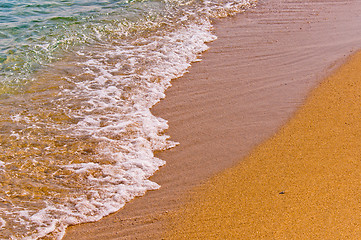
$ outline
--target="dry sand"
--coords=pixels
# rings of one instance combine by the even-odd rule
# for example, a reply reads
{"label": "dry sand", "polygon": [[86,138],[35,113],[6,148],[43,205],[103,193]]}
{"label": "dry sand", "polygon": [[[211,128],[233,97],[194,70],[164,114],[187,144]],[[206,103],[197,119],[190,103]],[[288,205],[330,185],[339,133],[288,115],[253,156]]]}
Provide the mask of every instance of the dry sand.
{"label": "dry sand", "polygon": [[273,137],[257,148],[237,166],[213,178],[197,190],[189,204],[175,215],[168,239],[360,239],[361,233],[361,51],[350,59],[351,60],[323,82],[312,94],[290,122]]}
{"label": "dry sand", "polygon": [[[214,30],[219,39],[209,44],[210,48],[202,57],[203,61],[194,64],[185,76],[173,81],[173,87],[167,91],[167,97],[152,109],[153,113],[168,120],[170,126],[168,133],[174,141],[179,141],[180,145],[174,149],[156,154],[168,163],[150,179],[163,186],[160,190],[148,192],[144,197],[138,198],[126,205],[124,209],[97,222],[68,228],[65,239],[159,239],[166,225],[168,213],[178,208],[184,201],[187,193],[215,174],[235,165],[256,146],[274,134],[290,117],[305,99],[309,91],[317,85],[321,79],[342,62],[353,51],[361,48],[361,2],[356,0],[343,1],[279,0],[259,1],[258,7],[228,19],[217,20]],[[289,191],[286,185],[276,191]]]}

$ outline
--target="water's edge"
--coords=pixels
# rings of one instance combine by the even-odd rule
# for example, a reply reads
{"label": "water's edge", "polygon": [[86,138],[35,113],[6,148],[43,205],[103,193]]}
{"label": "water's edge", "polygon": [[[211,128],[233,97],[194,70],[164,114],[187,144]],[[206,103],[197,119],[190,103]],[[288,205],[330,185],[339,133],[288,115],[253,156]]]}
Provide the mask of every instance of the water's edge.
{"label": "water's edge", "polygon": [[[0,205],[2,212],[0,219],[2,223],[0,237],[6,239],[35,239],[43,237],[61,239],[64,235],[67,226],[86,222],[94,222],[111,213],[117,211],[134,197],[143,195],[148,190],[154,190],[160,188],[158,184],[147,179],[166,162],[154,156],[154,152],[174,147],[177,143],[170,141],[164,133],[168,126],[167,121],[152,114],[149,109],[165,97],[164,92],[171,84],[171,80],[182,76],[187,70],[192,62],[200,61],[200,54],[208,49],[206,43],[217,39],[212,32],[211,17],[222,17],[240,12],[252,6],[255,1],[224,2],[215,4],[207,1],[198,15],[186,8],[192,14],[182,13],[182,19],[168,30],[167,21],[171,24],[178,16],[150,25],[147,21],[141,26],[142,36],[114,38],[110,42],[91,44],[85,47],[75,46],[72,53],[36,71],[30,82],[15,88],[8,84],[3,85],[1,99],[2,111],[0,117],[0,166],[2,173],[2,201]],[[6,58],[1,64],[7,68],[15,60],[16,69],[20,69],[15,58]],[[20,82],[15,81],[15,87]]]}

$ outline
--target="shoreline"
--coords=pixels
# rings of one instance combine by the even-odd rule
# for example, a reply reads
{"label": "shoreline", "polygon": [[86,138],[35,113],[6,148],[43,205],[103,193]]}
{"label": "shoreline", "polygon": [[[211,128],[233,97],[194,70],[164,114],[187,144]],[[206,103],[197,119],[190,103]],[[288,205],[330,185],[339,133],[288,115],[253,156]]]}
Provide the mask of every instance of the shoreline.
{"label": "shoreline", "polygon": [[360,120],[361,90],[361,50],[350,57],[347,62],[322,82],[310,95],[295,115],[277,134],[256,148],[252,153],[236,166],[217,175],[195,190],[188,203],[179,211],[167,219],[171,222],[166,239],[328,239],[357,239],[361,233],[360,223],[361,219],[360,207],[361,189],[359,183],[361,179],[360,168],[361,124]]}
{"label": "shoreline", "polygon": [[188,74],[172,82],[173,86],[166,92],[167,97],[151,109],[154,114],[168,120],[170,126],[167,133],[172,139],[181,143],[176,148],[156,154],[168,163],[150,179],[161,185],[161,190],[148,192],[145,196],[136,199],[127,204],[123,209],[97,222],[71,226],[63,239],[158,239],[164,230],[168,213],[178,209],[184,202],[186,194],[214,175],[236,164],[256,146],[274,134],[293,114],[302,103],[310,91],[329,73],[342,62],[349,53],[361,47],[361,30],[356,27],[359,19],[357,14],[361,7],[353,1],[336,2],[332,1],[319,3],[296,1],[285,3],[275,0],[265,2],[260,1],[257,7],[231,18],[218,20],[214,27],[218,40],[209,44],[210,49],[201,56],[203,60],[192,65]]}

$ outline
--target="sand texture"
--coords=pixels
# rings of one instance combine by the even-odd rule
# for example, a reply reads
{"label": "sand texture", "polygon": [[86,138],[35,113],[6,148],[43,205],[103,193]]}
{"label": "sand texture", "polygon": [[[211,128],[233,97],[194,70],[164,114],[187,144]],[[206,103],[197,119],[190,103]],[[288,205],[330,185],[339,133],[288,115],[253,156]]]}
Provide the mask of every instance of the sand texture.
{"label": "sand texture", "polygon": [[[151,109],[154,114],[169,121],[169,128],[167,132],[173,140],[180,142],[179,147],[155,154],[168,162],[150,179],[161,185],[161,189],[149,192],[144,196],[128,203],[122,210],[97,222],[70,227],[64,239],[86,240],[97,239],[159,239],[167,224],[167,216],[183,204],[187,195],[192,189],[216,174],[239,163],[253,148],[275,134],[304,102],[308,93],[328,74],[343,62],[347,56],[361,47],[361,2],[357,0],[324,0],[320,1],[302,0],[260,0],[257,7],[237,16],[216,21],[214,30],[219,39],[209,44],[210,49],[201,56],[203,60],[192,65],[188,73],[172,82],[173,86],[166,92],[166,98]],[[289,191],[286,185],[275,191]]]}
{"label": "sand texture", "polygon": [[293,119],[272,138],[257,148],[239,165],[213,178],[200,188],[186,208],[180,212],[169,234],[169,239],[360,239],[361,233],[361,53],[357,53],[351,60],[323,82],[312,94]]}

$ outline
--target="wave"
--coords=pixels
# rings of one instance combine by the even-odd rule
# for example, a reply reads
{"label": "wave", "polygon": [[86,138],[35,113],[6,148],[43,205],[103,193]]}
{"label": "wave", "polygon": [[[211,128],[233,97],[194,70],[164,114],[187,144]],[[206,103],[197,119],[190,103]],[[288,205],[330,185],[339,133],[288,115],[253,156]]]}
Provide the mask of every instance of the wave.
{"label": "wave", "polygon": [[[0,101],[2,106],[0,117],[0,168],[1,176],[0,209],[1,239],[36,239],[42,237],[61,239],[67,226],[85,222],[96,221],[109,214],[118,210],[134,197],[143,195],[146,191],[158,189],[159,185],[147,179],[166,162],[154,157],[153,151],[163,150],[176,146],[164,132],[168,128],[166,120],[151,115],[150,108],[164,97],[165,88],[170,87],[172,79],[182,76],[193,61],[199,61],[200,54],[208,48],[206,43],[217,39],[212,32],[211,18],[231,15],[249,8],[255,1],[235,1],[142,1],[124,2],[114,1],[109,5],[101,1],[96,5],[88,6],[85,1],[72,1],[80,5],[78,13],[50,15],[45,20],[53,22],[61,34],[55,33],[61,51],[50,51],[53,37],[46,35],[42,43],[36,42],[33,47],[46,46],[44,56],[57,61],[47,60],[29,74],[20,75],[29,70],[24,66],[33,60],[26,59],[23,66],[19,65],[20,73],[13,72],[10,79],[16,79],[16,90],[3,91]],[[3,80],[3,89],[13,89],[12,80]],[[66,6],[54,6],[58,9],[67,10]],[[2,64],[13,61],[7,57]],[[50,7],[42,6],[44,11]],[[114,3],[119,7],[114,10]],[[84,22],[79,21],[81,15]]]}

